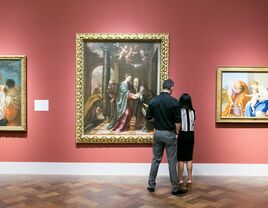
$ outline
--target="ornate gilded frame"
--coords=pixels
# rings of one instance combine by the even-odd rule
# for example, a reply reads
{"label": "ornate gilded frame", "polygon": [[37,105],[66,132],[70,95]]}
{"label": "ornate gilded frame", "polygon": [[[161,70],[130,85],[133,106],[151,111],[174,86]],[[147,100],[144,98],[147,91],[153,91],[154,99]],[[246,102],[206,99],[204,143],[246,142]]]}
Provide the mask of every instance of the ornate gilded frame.
{"label": "ornate gilded frame", "polygon": [[151,42],[160,44],[159,73],[158,92],[162,85],[163,80],[168,79],[168,68],[169,46],[169,35],[164,33],[155,33],[137,34],[107,33],[101,34],[77,33],[76,36],[76,143],[103,143],[110,144],[114,143],[119,144],[125,144],[152,143],[152,134],[148,135],[137,134],[133,135],[124,135],[124,133],[117,135],[95,135],[86,135],[84,132],[84,91],[84,73],[85,49],[84,44],[90,42],[109,42],[113,41],[124,42]]}
{"label": "ornate gilded frame", "polygon": [[[219,123],[268,123],[268,114],[264,117],[254,117],[246,116],[246,109],[247,105],[243,107],[244,111],[242,110],[241,116],[225,116],[223,112],[226,108],[223,103],[224,98],[226,102],[226,93],[223,92],[223,85],[226,85],[228,78],[223,79],[223,76],[228,77],[232,76],[236,78],[231,78],[238,81],[240,81],[238,80],[245,82],[249,90],[250,94],[252,94],[251,88],[249,85],[250,81],[254,81],[253,80],[257,81],[262,84],[265,83],[265,87],[268,88],[268,83],[267,81],[267,85],[265,80],[268,80],[268,67],[251,67],[229,66],[218,66],[217,69],[217,93],[216,98],[217,96],[216,103],[216,122]],[[265,78],[261,79],[263,80],[258,80],[256,77],[265,76]],[[249,101],[244,102],[250,105]],[[241,78],[237,78],[235,77],[240,76]],[[258,74],[260,73],[264,73],[262,75]],[[253,78],[255,75],[255,79],[253,79]],[[230,78],[230,83],[232,83]],[[222,83],[225,82],[225,84]]]}
{"label": "ornate gilded frame", "polygon": [[[4,56],[0,56],[0,62],[3,61],[20,61],[20,83],[21,81],[20,88],[20,112],[20,125],[16,126],[0,126],[0,131],[25,131],[27,130],[26,113],[26,72],[26,56],[24,55],[14,55],[10,56],[6,55]],[[9,77],[7,78],[11,78],[13,77]]]}

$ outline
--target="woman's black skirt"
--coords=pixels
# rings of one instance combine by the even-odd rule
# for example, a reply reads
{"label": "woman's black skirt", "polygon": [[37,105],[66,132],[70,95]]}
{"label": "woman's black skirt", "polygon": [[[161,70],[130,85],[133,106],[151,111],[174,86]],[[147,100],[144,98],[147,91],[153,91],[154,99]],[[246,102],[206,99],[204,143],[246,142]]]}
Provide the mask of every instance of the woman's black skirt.
{"label": "woman's black skirt", "polygon": [[194,132],[191,131],[187,132],[180,131],[179,138],[178,136],[177,153],[177,160],[180,161],[191,161],[193,157],[194,139]]}

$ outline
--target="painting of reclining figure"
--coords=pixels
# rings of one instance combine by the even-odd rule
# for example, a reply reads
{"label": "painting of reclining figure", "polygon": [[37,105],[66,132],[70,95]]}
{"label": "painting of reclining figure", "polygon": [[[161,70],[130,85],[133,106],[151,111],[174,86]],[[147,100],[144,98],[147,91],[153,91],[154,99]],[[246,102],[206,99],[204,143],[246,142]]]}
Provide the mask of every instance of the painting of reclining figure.
{"label": "painting of reclining figure", "polygon": [[268,122],[268,68],[262,67],[218,67],[217,78],[217,121],[220,122],[248,122],[252,123],[259,122],[264,123]]}
{"label": "painting of reclining figure", "polygon": [[161,76],[160,64],[161,52],[161,39],[153,41],[147,40],[145,35],[142,40],[114,39],[111,37],[110,41],[104,40],[92,40],[83,42],[84,55],[83,68],[83,114],[83,132],[84,138],[88,138],[85,143],[95,142],[95,141],[103,143],[109,142],[122,143],[142,143],[150,140],[154,126],[145,119],[146,110],[151,99],[159,93],[161,80],[165,77],[163,71]]}

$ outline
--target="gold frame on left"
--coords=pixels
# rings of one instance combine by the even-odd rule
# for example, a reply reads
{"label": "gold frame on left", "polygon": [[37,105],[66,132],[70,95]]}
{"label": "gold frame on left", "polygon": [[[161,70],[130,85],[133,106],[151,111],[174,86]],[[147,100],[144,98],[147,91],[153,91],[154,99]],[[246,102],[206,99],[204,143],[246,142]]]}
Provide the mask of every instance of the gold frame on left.
{"label": "gold frame on left", "polygon": [[26,56],[22,55],[6,55],[4,56],[0,56],[0,131],[26,131],[27,127],[26,122]]}
{"label": "gold frame on left", "polygon": [[150,100],[159,93],[164,79],[168,79],[168,64],[169,36],[165,33],[133,34],[112,33],[96,34],[83,33],[76,35],[76,143],[103,143],[108,144],[115,143],[119,144],[132,143],[151,143],[152,139],[153,125],[145,120],[145,114]]}

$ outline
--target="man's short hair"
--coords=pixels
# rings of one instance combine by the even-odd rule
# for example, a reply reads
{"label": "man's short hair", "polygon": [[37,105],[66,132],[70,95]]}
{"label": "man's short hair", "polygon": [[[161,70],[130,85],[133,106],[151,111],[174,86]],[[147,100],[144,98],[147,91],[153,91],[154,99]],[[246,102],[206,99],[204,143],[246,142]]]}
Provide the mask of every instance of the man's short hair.
{"label": "man's short hair", "polygon": [[163,89],[165,89],[170,90],[173,86],[174,88],[174,84],[173,80],[169,79],[165,80],[164,79],[163,85]]}

